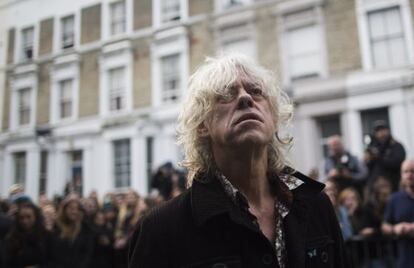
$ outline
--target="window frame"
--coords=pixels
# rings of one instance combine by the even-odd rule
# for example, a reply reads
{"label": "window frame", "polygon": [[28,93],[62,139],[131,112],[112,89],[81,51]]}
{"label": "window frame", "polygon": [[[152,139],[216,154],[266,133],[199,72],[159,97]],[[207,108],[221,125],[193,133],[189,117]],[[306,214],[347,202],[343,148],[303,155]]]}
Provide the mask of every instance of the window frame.
{"label": "window frame", "polygon": [[[109,24],[110,24],[109,28],[109,32],[110,36],[114,36],[123,34],[126,32],[127,28],[127,13],[126,4],[127,4],[125,0],[121,0],[117,1],[114,1],[109,3],[109,11],[110,15]],[[120,18],[115,18],[114,11],[114,7],[122,4],[122,15],[124,15]],[[118,26],[116,25],[122,25],[122,31],[118,32],[114,32],[114,26]]]}
{"label": "window frame", "polygon": [[[20,151],[18,152],[13,152],[13,182],[14,184],[19,183],[23,185],[25,185],[27,181],[27,163],[28,165],[27,156],[27,152],[25,151]],[[23,175],[23,180],[21,181],[16,180],[18,172],[17,171],[17,165],[18,157],[22,157],[24,165],[23,166],[23,170],[21,170]]]}
{"label": "window frame", "polygon": [[[63,53],[67,53],[75,50],[79,48],[80,44],[80,36],[81,32],[80,29],[81,17],[81,13],[80,15],[81,10],[78,10],[70,12],[57,15],[54,20],[53,41],[53,52],[56,54]],[[73,17],[73,46],[66,48],[63,47],[63,25],[62,20],[66,18]]]}
{"label": "window frame", "polygon": [[[75,34],[76,30],[75,25],[76,24],[75,19],[75,15],[73,14],[71,15],[65,16],[61,18],[60,19],[61,34],[60,39],[60,49],[63,50],[73,49],[75,46]],[[70,20],[68,19],[72,19],[72,31],[68,33],[65,33],[65,21]],[[65,44],[65,36],[71,36],[72,40],[71,44]]]}
{"label": "window frame", "polygon": [[[124,66],[119,66],[121,67],[117,67],[108,69],[108,78],[109,92],[108,96],[109,100],[109,110],[111,113],[114,112],[118,112],[122,111],[127,108],[126,107],[126,83],[127,85],[126,76],[126,67]],[[120,98],[119,103],[120,107],[116,106],[117,107],[113,108],[113,102],[115,99],[115,103],[118,103],[117,98]],[[114,89],[113,84],[116,82],[120,82],[120,85],[117,85]],[[113,81],[113,80],[116,73],[116,81]]]}
{"label": "window frame", "polygon": [[403,65],[395,66],[389,68],[396,68],[406,66],[414,63],[414,37],[410,2],[407,0],[374,1],[357,0],[356,7],[357,5],[357,19],[360,45],[363,69],[367,71],[374,70],[389,69],[387,68],[376,68],[374,65],[371,45],[370,40],[370,35],[368,14],[375,11],[384,10],[395,7],[399,7],[400,11],[402,26],[405,38],[405,43],[407,58],[407,63]]}
{"label": "window frame", "polygon": [[190,0],[177,0],[180,4],[179,19],[175,20],[169,20],[165,21],[163,20],[162,3],[163,0],[153,0],[153,26],[156,28],[163,27],[167,27],[187,20],[188,18],[189,3],[187,2]]}
{"label": "window frame", "polygon": [[[101,13],[101,17],[102,21],[101,26],[102,40],[106,41],[113,40],[119,40],[133,33],[133,11],[134,13],[133,4],[133,0],[109,0],[102,4]],[[112,34],[111,28],[112,22],[111,9],[111,5],[118,2],[124,2],[125,16],[124,20],[125,22],[124,28],[125,27],[124,31],[121,33]]]}
{"label": "window frame", "polygon": [[[13,81],[10,81],[10,85],[11,91],[10,100],[9,127],[10,131],[24,131],[31,128],[35,128],[35,121],[37,114],[37,98],[38,82],[37,69],[35,64],[31,64],[22,69],[16,69],[14,75]],[[28,124],[20,125],[19,112],[19,91],[26,88],[30,88],[30,111],[29,122]]]}
{"label": "window frame", "polygon": [[[34,59],[34,54],[35,34],[35,28],[34,26],[31,26],[21,29],[21,47],[20,56],[22,61],[30,61]],[[30,46],[29,45],[25,43],[25,36],[25,32],[29,31],[30,30],[32,31],[31,36],[31,42]],[[27,49],[29,46],[31,48],[30,52],[31,50],[30,58],[27,54]]]}
{"label": "window frame", "polygon": [[[298,2],[297,6],[285,8],[282,6],[278,12],[278,30],[280,37],[280,56],[282,60],[283,78],[283,83],[286,87],[290,85],[295,81],[310,78],[324,78],[328,77],[326,38],[324,28],[325,30],[325,23],[323,9],[320,2],[315,0],[316,1],[305,2]],[[288,34],[289,32],[306,27],[311,27],[314,26],[316,33],[319,37],[320,45],[320,65],[319,70],[315,70],[316,75],[306,76],[292,77],[291,71],[291,64],[288,51],[289,51]],[[314,13],[310,16],[298,16],[299,19],[289,21],[289,16],[295,16],[306,12]]]}
{"label": "window frame", "polygon": [[[31,87],[25,87],[18,90],[18,96],[17,115],[18,113],[17,120],[17,124],[19,127],[23,127],[29,125],[31,120],[30,120],[32,109],[30,100],[33,93]],[[27,122],[22,122],[22,115],[27,112]],[[23,94],[22,95],[23,92],[28,94],[28,96],[24,96],[28,99],[24,101]],[[27,102],[23,108],[22,105],[23,107],[23,102],[26,102]]]}
{"label": "window frame", "polygon": [[[51,69],[50,74],[51,80],[50,113],[50,123],[53,124],[68,123],[74,121],[78,118],[79,114],[79,79],[80,75],[79,64],[79,57],[73,54],[69,54],[69,55],[62,57],[56,59]],[[63,118],[62,117],[60,109],[61,82],[67,80],[72,80],[72,88],[71,92],[72,100],[72,111],[71,116]]]}
{"label": "window frame", "polygon": [[[112,140],[112,166],[113,174],[112,172],[113,177],[114,187],[117,188],[127,188],[131,186],[132,180],[132,152],[131,143],[132,145],[131,139],[127,138]],[[125,149],[126,147],[126,151],[121,159],[117,154],[117,149]],[[125,177],[123,176],[127,175],[127,185],[123,185]],[[116,148],[116,146],[123,146],[120,148]],[[120,172],[116,168],[121,168]],[[120,175],[122,178],[117,177]]]}
{"label": "window frame", "polygon": [[[99,81],[100,81],[99,110],[100,115],[104,117],[118,116],[127,114],[133,110],[133,60],[133,54],[130,41],[125,41],[114,43],[103,47],[103,51],[100,60],[99,68],[100,72]],[[110,106],[110,87],[108,83],[109,81],[109,70],[117,68],[125,68],[125,105],[124,109],[111,111]]]}
{"label": "window frame", "polygon": [[[177,66],[180,66],[182,58],[180,53],[175,53],[167,55],[160,57],[161,71],[161,103],[173,103],[177,101],[181,98],[181,90],[183,82],[180,73],[180,69],[177,71],[172,71],[166,74],[164,68],[165,60],[174,59]],[[178,85],[174,88],[166,88],[166,84],[172,80],[171,77],[173,77],[173,79],[178,81]]]}
{"label": "window frame", "polygon": [[[58,111],[59,115],[58,116],[60,120],[64,120],[73,117],[73,113],[74,93],[74,84],[73,86],[74,79],[64,79],[59,81],[58,104],[59,106]],[[64,107],[62,106],[70,104],[69,105],[70,109],[70,114],[65,116],[64,114],[63,116]],[[69,93],[70,97],[64,97],[63,90],[69,90]],[[70,85],[69,89],[68,89],[63,85],[67,83],[68,83],[69,81]]]}

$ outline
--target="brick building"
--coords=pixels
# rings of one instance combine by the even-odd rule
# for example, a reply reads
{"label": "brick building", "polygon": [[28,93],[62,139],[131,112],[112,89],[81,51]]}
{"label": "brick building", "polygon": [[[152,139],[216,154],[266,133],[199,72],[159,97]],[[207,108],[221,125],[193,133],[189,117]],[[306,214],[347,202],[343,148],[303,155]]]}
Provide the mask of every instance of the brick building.
{"label": "brick building", "polygon": [[383,119],[389,122],[394,136],[403,143],[412,157],[414,150],[414,99],[413,0],[247,0],[7,0],[0,0],[0,132],[0,195],[5,196],[10,185],[17,182],[24,183],[28,193],[35,197],[41,192],[49,194],[62,193],[66,182],[73,181],[80,182],[84,195],[95,189],[101,194],[111,190],[132,187],[144,194],[148,191],[149,175],[154,168],[167,161],[177,162],[183,157],[175,144],[175,122],[180,102],[185,94],[188,77],[206,56],[222,51],[237,51],[245,53],[277,73],[281,86],[293,96],[297,112],[290,132],[296,137],[292,157],[298,168],[306,172],[323,159],[325,138],[332,134],[342,134],[346,144],[356,155],[361,155],[373,121]]}

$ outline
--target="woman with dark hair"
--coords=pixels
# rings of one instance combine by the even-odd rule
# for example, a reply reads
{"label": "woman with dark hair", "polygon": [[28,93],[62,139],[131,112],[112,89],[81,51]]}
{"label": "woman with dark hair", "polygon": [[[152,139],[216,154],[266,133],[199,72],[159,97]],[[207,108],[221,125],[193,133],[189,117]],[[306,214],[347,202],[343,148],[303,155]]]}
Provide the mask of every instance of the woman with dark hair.
{"label": "woman with dark hair", "polygon": [[70,196],[63,200],[59,209],[57,223],[58,227],[57,242],[56,251],[57,249],[57,256],[60,267],[65,268],[70,268],[74,267],[79,268],[83,268],[90,267],[90,264],[92,256],[94,243],[94,236],[92,230],[87,226],[89,225],[83,223],[83,215],[80,201],[78,197],[74,196]]}
{"label": "woman with dark hair", "polygon": [[40,209],[32,203],[28,202],[19,205],[16,214],[14,225],[6,237],[5,242],[5,247],[6,267],[14,268],[21,267],[54,267],[52,250],[53,248],[53,242],[51,234],[45,229]]}
{"label": "woman with dark hair", "polygon": [[93,229],[95,236],[95,240],[93,256],[90,268],[91,267],[108,268],[113,267],[114,263],[114,250],[113,246],[114,238],[112,230],[107,226],[106,221],[105,215],[103,211],[99,211],[94,214],[93,220]]}

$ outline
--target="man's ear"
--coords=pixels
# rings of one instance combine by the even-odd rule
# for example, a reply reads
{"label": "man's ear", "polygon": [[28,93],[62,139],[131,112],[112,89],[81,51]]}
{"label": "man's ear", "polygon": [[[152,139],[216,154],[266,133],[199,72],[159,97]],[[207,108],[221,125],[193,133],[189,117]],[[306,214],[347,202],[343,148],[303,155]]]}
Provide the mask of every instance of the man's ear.
{"label": "man's ear", "polygon": [[197,131],[199,137],[205,138],[209,137],[209,131],[206,125],[205,121],[203,122],[198,126]]}

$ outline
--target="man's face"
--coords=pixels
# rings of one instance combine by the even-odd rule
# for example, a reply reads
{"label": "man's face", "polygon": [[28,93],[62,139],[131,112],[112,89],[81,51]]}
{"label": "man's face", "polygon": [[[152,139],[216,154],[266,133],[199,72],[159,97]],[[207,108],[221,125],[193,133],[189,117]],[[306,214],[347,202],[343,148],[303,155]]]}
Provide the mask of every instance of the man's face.
{"label": "man's face", "polygon": [[413,189],[414,189],[414,161],[407,161],[403,163],[401,169],[401,173],[402,183],[404,187],[409,187]]}
{"label": "man's face", "polygon": [[328,146],[329,150],[332,155],[340,155],[344,153],[342,142],[340,138],[338,137],[332,137],[328,142]]}
{"label": "man's face", "polygon": [[260,86],[247,77],[241,77],[232,85],[230,85],[223,96],[219,96],[208,119],[204,123],[202,127],[202,135],[210,137],[213,148],[233,147],[238,146],[266,144],[270,142],[275,132],[275,125],[268,99]]}
{"label": "man's face", "polygon": [[378,130],[375,133],[375,137],[379,142],[383,142],[386,141],[389,136],[390,136],[390,132],[388,128],[382,128]]}

